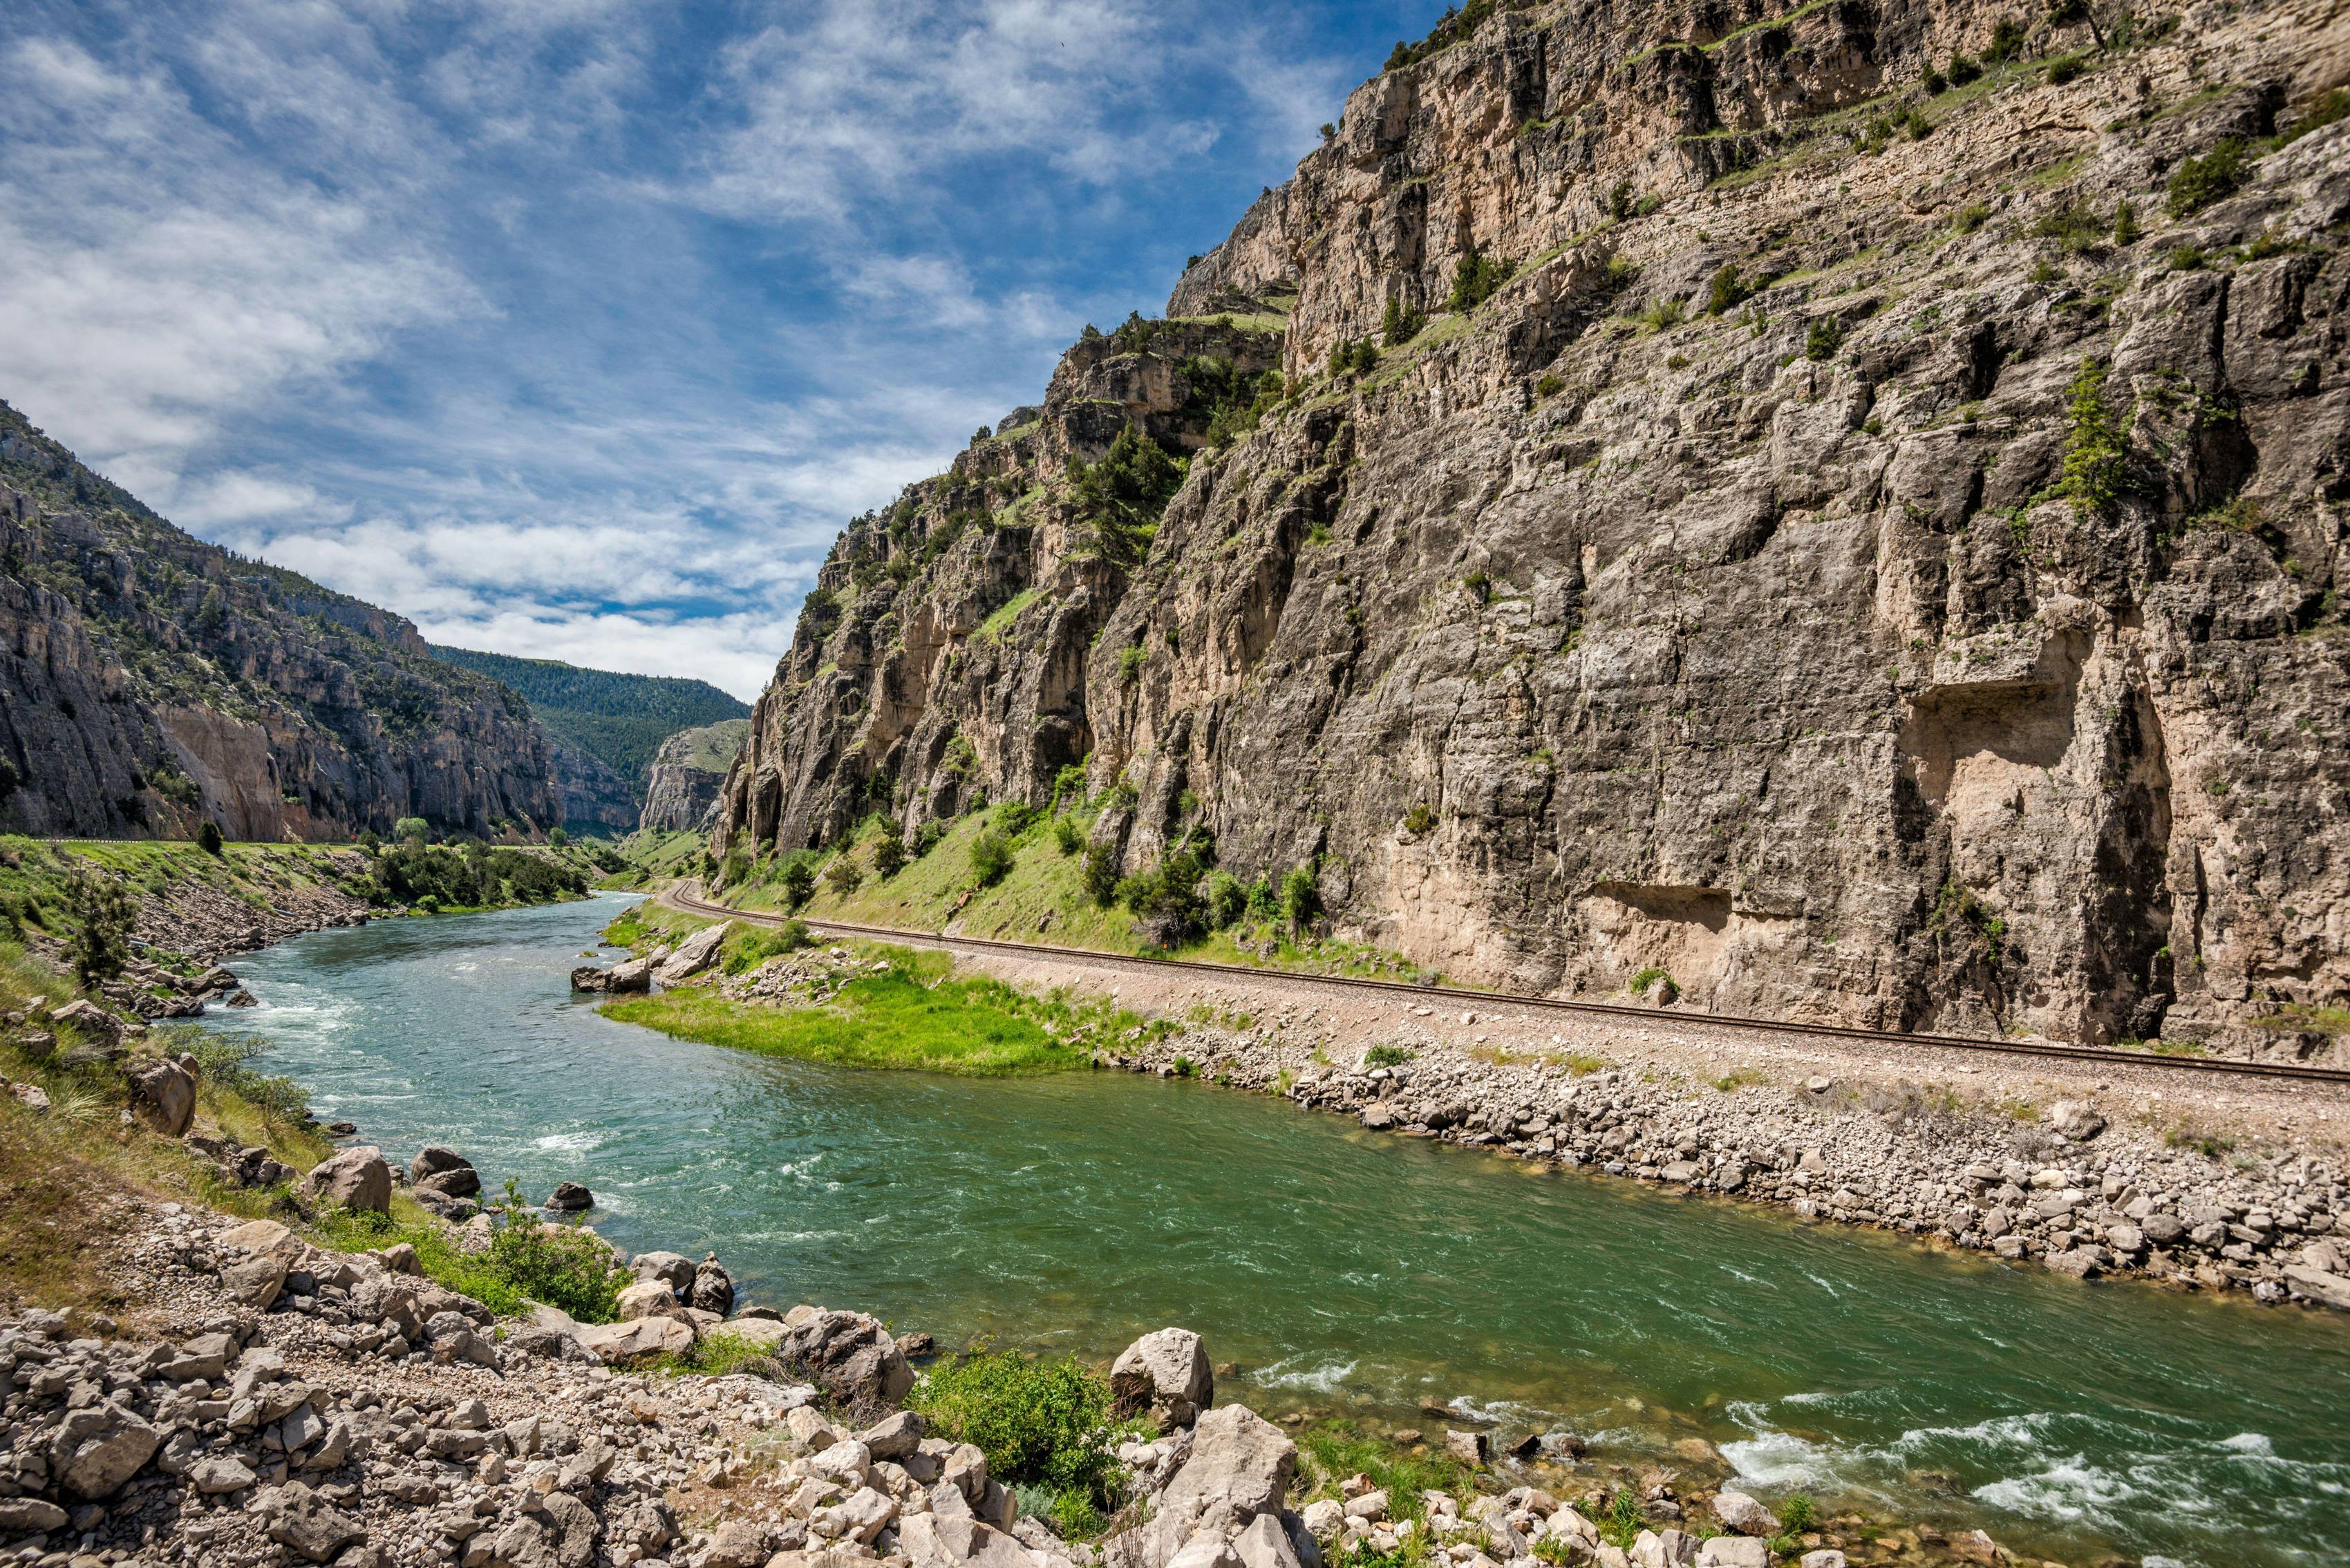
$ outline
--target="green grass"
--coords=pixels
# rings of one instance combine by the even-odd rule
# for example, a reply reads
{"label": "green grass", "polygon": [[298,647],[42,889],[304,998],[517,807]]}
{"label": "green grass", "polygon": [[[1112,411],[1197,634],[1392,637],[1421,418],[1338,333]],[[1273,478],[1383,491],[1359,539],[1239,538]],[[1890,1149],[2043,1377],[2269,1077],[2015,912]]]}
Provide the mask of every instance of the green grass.
{"label": "green grass", "polygon": [[1388,1496],[1390,1519],[1425,1519],[1424,1491],[1441,1490],[1465,1502],[1476,1495],[1471,1471],[1438,1450],[1421,1454],[1336,1420],[1313,1423],[1295,1434],[1301,1459],[1296,1505],[1326,1497],[1338,1497],[1340,1484],[1354,1474],[1364,1474]]}
{"label": "green grass", "polygon": [[1036,998],[991,980],[926,980],[926,972],[947,963],[942,954],[914,955],[901,949],[880,949],[893,959],[891,969],[848,981],[827,1005],[795,1008],[734,1002],[705,988],[688,988],[610,1002],[602,1010],[617,1021],[651,1027],[681,1038],[769,1054],[860,1067],[920,1070],[978,1076],[1033,1075],[1086,1066],[1091,1058],[1090,1042],[1136,1022],[1100,1004],[1078,1009],[1059,996]]}
{"label": "green grass", "polygon": [[2282,1007],[2276,1012],[2249,1021],[2251,1027],[2280,1032],[2314,1033],[2333,1037],[2350,1033],[2350,1007],[2325,1006],[2311,1003],[2296,1003]]}
{"label": "green grass", "polygon": [[370,1251],[404,1241],[413,1247],[428,1279],[476,1300],[501,1317],[520,1314],[533,1300],[556,1307],[582,1323],[608,1323],[615,1319],[619,1282],[612,1251],[580,1226],[537,1220],[524,1205],[508,1203],[507,1219],[486,1252],[468,1253],[458,1250],[452,1231],[398,1196],[393,1216],[332,1210],[317,1221],[318,1232],[331,1246],[345,1251]]}
{"label": "green grass", "polygon": [[972,640],[995,641],[1008,628],[1037,597],[1038,590],[1031,588],[1022,591],[989,616],[972,634]]}

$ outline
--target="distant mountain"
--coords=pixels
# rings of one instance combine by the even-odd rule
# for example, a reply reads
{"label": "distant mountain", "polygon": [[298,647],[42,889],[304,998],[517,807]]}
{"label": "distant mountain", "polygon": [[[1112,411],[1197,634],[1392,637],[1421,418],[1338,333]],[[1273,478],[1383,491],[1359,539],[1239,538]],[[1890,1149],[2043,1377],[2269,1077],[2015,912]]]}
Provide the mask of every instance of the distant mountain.
{"label": "distant mountain", "polygon": [[521,698],[491,678],[433,659],[414,626],[388,611],[193,538],[83,463],[11,406],[0,402],[0,830],[60,836],[188,836],[207,819],[234,839],[340,839],[413,815],[446,830],[533,835],[558,820],[549,742]]}
{"label": "distant mountain", "polygon": [[556,742],[555,772],[564,796],[564,818],[573,827],[629,831],[637,826],[654,758],[670,737],[682,731],[749,717],[749,706],[703,680],[592,670],[566,663],[434,646],[433,657],[496,680],[522,693],[537,721]]}
{"label": "distant mountain", "polygon": [[687,831],[702,827],[711,814],[727,774],[748,736],[750,720],[739,719],[678,732],[662,745],[652,766],[638,826],[644,830]]}

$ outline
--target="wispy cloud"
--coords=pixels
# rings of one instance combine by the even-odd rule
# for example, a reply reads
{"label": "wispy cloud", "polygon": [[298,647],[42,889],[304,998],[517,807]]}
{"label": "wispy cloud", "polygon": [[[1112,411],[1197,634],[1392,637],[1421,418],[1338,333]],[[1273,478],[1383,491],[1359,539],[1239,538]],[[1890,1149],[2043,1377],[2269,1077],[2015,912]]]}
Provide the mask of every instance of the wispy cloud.
{"label": "wispy cloud", "polygon": [[1437,0],[1323,0],[1275,13],[1232,0],[1171,11],[1149,0],[758,0],[723,12],[655,0],[19,0],[0,28],[0,394],[182,524],[411,616],[436,640],[710,679],[748,696],[788,642],[792,616],[841,522],[943,463],[973,427],[1037,396],[1057,352],[1084,322],[1153,307],[1186,250],[1203,249],[1310,140],[1388,33],[1433,17]]}

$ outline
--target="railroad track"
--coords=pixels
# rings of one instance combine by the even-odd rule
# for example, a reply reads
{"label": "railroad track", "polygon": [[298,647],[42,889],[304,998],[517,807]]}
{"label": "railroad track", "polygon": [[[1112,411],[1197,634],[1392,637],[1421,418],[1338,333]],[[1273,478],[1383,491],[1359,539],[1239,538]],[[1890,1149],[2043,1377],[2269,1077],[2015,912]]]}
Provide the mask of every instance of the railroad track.
{"label": "railroad track", "polygon": [[[963,936],[802,917],[808,927],[829,934],[1004,954],[1036,960],[1076,960],[1146,971],[1177,970],[1200,975],[1399,993],[1419,998],[1440,995],[1533,1011],[1615,1018],[1643,1025],[1724,1029],[1862,1042],[1878,1045],[1918,1047],[2057,1059],[2113,1066],[2350,1085],[2350,1068],[2210,1057],[2169,1056],[2057,1043],[1922,1033],[1897,1033],[1855,1026],[1795,1023],[1740,1015],[1692,1012],[1663,1013],[1648,1008],[1487,992],[1443,992],[1426,985],[1344,976],[1313,975],[1270,969]],[[686,913],[772,927],[790,917],[738,910],[701,897],[699,882],[675,883],[660,894],[660,901]]]}

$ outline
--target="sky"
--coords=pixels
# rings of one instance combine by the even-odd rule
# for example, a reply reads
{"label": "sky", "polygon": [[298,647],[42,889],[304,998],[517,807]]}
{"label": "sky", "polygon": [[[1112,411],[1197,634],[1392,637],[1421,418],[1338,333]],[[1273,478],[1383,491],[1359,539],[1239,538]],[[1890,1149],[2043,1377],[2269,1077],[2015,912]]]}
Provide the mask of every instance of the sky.
{"label": "sky", "polygon": [[1058,354],[1086,325],[1159,313],[1188,255],[1219,243],[1263,186],[1282,182],[1397,39],[1425,35],[1441,0],[758,0],[688,5],[619,0],[10,0],[0,21],[0,397],[182,528],[407,615],[435,642],[649,673],[698,676],[748,699],[773,673],[801,598],[841,524],[944,464],[978,427],[1039,398]]}

